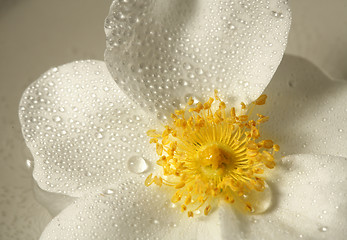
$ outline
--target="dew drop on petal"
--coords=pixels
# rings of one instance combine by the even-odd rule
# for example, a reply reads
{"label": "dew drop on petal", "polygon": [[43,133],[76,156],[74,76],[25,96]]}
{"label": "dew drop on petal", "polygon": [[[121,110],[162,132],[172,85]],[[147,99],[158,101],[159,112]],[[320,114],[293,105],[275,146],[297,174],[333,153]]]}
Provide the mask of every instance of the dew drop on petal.
{"label": "dew drop on petal", "polygon": [[324,226],[322,227],[321,228],[320,226],[319,231],[323,232],[327,232],[328,231],[328,227]]}
{"label": "dew drop on petal", "polygon": [[249,194],[248,195],[244,195],[244,200],[245,200],[251,203],[252,207],[253,208],[251,213],[256,214],[262,213],[266,211],[271,205],[272,201],[272,193],[270,188],[266,182],[264,191],[261,192],[257,191],[253,191]]}
{"label": "dew drop on petal", "polygon": [[148,165],[146,161],[143,157],[139,156],[133,156],[129,158],[128,163],[128,167],[129,171],[133,172],[134,173],[141,173],[145,172],[148,168]]}
{"label": "dew drop on petal", "polygon": [[58,122],[56,123],[61,122],[62,119],[60,118],[62,117],[56,116],[53,117],[54,122]]}
{"label": "dew drop on petal", "polygon": [[98,132],[98,133],[95,134],[95,137],[99,139],[102,139],[103,137],[103,135],[102,134]]}
{"label": "dew drop on petal", "polygon": [[108,189],[104,191],[104,194],[110,195],[114,194],[114,190],[110,189]]}

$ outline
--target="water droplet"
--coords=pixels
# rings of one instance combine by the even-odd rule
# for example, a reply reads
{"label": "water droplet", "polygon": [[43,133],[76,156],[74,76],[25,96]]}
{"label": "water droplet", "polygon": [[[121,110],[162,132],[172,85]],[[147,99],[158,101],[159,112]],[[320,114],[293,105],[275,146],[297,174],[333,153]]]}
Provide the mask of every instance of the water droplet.
{"label": "water droplet", "polygon": [[198,68],[195,70],[196,74],[201,75],[205,72],[200,68]]}
{"label": "water droplet", "polygon": [[178,206],[174,203],[170,202],[169,207],[172,208],[176,208]]}
{"label": "water droplet", "polygon": [[328,231],[328,227],[322,226],[324,227],[319,228],[319,231],[323,232],[327,232]]}
{"label": "water droplet", "polygon": [[270,207],[272,200],[272,193],[270,188],[266,182],[264,191],[260,192],[256,191],[252,191],[250,194],[246,195],[244,195],[245,200],[249,201],[251,203],[252,209],[251,213],[260,213],[264,212]]}
{"label": "water droplet", "polygon": [[272,15],[278,18],[283,18],[284,17],[282,13],[274,11],[272,11]]}
{"label": "water droplet", "polygon": [[110,195],[114,194],[114,190],[110,189],[108,189],[104,191],[104,194]]}
{"label": "water droplet", "polygon": [[228,25],[229,29],[234,30],[236,29],[235,25],[231,24],[233,23],[228,23]]}
{"label": "water droplet", "polygon": [[189,93],[190,94],[186,94],[184,97],[184,102],[187,102],[188,101],[191,96],[194,102],[192,103],[194,104],[198,104],[196,103],[200,102],[198,98],[195,96]]}
{"label": "water droplet", "polygon": [[133,156],[129,158],[128,163],[128,168],[131,172],[136,173],[141,173],[145,172],[148,168],[148,165],[146,161],[143,157],[137,156]]}
{"label": "water droplet", "polygon": [[177,224],[176,224],[172,222],[167,225],[170,227],[177,227]]}
{"label": "water droplet", "polygon": [[53,121],[58,122],[60,122],[62,120],[61,117],[57,116],[54,116],[53,119]]}
{"label": "water droplet", "polygon": [[157,219],[153,219],[150,221],[154,224],[159,224],[159,221]]}
{"label": "water droplet", "polygon": [[34,164],[34,161],[33,160],[27,159],[26,161],[26,165],[29,169],[33,168]]}
{"label": "water droplet", "polygon": [[183,65],[184,69],[189,70],[193,67],[188,63],[184,63]]}
{"label": "water droplet", "polygon": [[101,133],[97,133],[95,134],[96,138],[101,139],[103,138],[103,135]]}

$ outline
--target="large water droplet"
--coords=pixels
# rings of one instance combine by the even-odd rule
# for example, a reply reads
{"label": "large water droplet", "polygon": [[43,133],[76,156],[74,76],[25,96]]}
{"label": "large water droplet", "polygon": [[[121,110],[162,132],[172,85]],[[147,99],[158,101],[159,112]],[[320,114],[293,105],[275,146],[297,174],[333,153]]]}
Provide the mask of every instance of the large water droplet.
{"label": "large water droplet", "polygon": [[141,173],[145,172],[148,168],[148,165],[146,161],[143,157],[137,156],[133,156],[129,158],[128,163],[128,168],[131,172],[136,173]]}
{"label": "large water droplet", "polygon": [[254,214],[257,214],[265,212],[271,205],[272,199],[272,193],[270,188],[266,182],[264,191],[261,192],[257,191],[253,191],[247,195],[244,195],[244,199],[249,202],[250,202],[252,207],[252,211],[250,211]]}

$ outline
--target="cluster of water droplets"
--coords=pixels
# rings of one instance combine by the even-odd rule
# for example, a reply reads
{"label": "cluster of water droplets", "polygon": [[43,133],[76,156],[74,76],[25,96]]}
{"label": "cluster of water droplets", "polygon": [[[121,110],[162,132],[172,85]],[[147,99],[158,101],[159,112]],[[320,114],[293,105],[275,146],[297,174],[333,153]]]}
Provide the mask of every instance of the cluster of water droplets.
{"label": "cluster of water droplets", "polygon": [[[67,194],[77,195],[82,192],[114,183],[125,177],[129,173],[141,173],[147,170],[151,153],[146,134],[150,120],[147,115],[132,103],[116,85],[106,69],[104,63],[93,61],[81,61],[54,68],[44,74],[26,90],[20,104],[20,118],[25,139],[35,159],[34,177],[42,189]],[[27,163],[28,167],[32,167],[33,163],[30,159]]]}
{"label": "cluster of water droplets", "polygon": [[[105,190],[102,194],[92,195],[85,198],[80,198],[52,221],[43,234],[44,239],[68,239],[72,237],[77,239],[163,239],[174,232],[182,237],[177,239],[184,239],[184,233],[192,236],[193,238],[196,233],[194,231],[190,233],[182,230],[189,230],[189,226],[193,223],[186,218],[182,218],[177,212],[177,209],[168,207],[169,197],[165,192],[158,194],[159,193],[144,187],[142,183],[130,182],[118,184],[116,188]],[[182,221],[186,224],[181,226]],[[180,225],[179,229],[176,227]]]}
{"label": "cluster of water droplets", "polygon": [[[256,214],[249,216],[238,215],[231,211],[222,210],[221,215],[221,225],[222,233],[229,237],[232,235],[233,239],[337,239],[341,239],[346,225],[346,210],[344,203],[346,195],[345,190],[345,182],[347,178],[345,174],[346,168],[346,158],[323,155],[298,155],[286,156],[277,161],[277,171],[275,171],[268,177],[268,183],[272,188],[274,195],[272,204],[266,212],[262,214]],[[238,222],[242,222],[237,230],[230,231],[232,225],[237,225]]]}
{"label": "cluster of water droplets", "polygon": [[112,75],[116,80],[120,87],[149,110],[157,113],[161,112],[170,111],[184,101],[184,97],[188,94],[205,99],[209,97],[214,89],[220,90],[221,95],[226,102],[238,103],[242,101],[247,102],[259,95],[270,80],[280,61],[285,47],[290,23],[290,15],[286,1],[279,0],[265,1],[254,0],[245,2],[233,1],[189,1],[179,0],[166,2],[158,1],[124,1],[120,0],[113,3],[109,15],[105,21],[105,28],[107,39],[107,46],[105,58]]}

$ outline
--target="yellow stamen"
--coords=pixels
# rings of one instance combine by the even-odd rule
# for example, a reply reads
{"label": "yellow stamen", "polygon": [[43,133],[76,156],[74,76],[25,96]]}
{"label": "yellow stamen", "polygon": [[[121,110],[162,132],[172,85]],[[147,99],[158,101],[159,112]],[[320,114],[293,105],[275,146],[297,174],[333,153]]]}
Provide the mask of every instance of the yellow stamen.
{"label": "yellow stamen", "polygon": [[209,204],[204,210],[204,214],[207,215],[208,215],[211,209],[211,207]]}
{"label": "yellow stamen", "polygon": [[255,102],[256,105],[264,105],[266,103],[267,95],[261,95]]}
{"label": "yellow stamen", "polygon": [[[165,130],[159,134],[155,130],[151,130],[146,133],[151,137],[150,142],[156,144],[156,152],[160,157],[157,163],[162,169],[163,176],[157,177],[150,174],[145,181],[145,185],[149,186],[153,183],[159,186],[163,185],[176,190],[171,199],[173,203],[184,201],[181,205],[181,212],[187,211],[188,217],[194,217],[194,212],[203,207],[205,216],[209,214],[212,208],[221,200],[231,204],[237,199],[241,199],[247,212],[255,212],[254,203],[250,202],[244,202],[241,198],[252,191],[264,192],[265,186],[264,179],[260,176],[266,168],[271,169],[275,167],[274,152],[279,151],[279,146],[271,140],[257,140],[261,137],[258,126],[269,120],[267,116],[257,114],[258,119],[250,119],[247,109],[251,112],[255,106],[265,104],[267,96],[262,94],[250,107],[241,102],[242,115],[237,115],[234,107],[227,109],[226,105],[218,96],[218,91],[214,91],[214,98],[209,98],[208,102],[194,104],[194,100],[190,97],[185,108],[176,110],[171,116],[173,122],[172,126],[165,126]],[[218,107],[211,107],[214,103]],[[213,113],[212,109],[216,109]]]}

